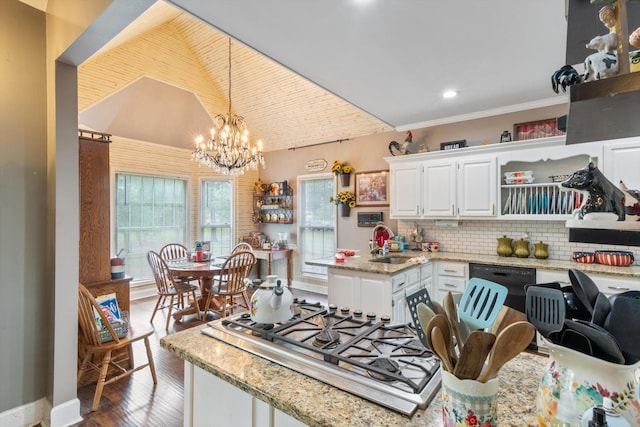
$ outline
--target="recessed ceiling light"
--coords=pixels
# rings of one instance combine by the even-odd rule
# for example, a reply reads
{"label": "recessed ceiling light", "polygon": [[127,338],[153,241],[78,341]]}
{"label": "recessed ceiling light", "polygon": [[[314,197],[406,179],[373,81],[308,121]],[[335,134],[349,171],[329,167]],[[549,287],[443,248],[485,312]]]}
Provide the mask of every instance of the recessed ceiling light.
{"label": "recessed ceiling light", "polygon": [[452,98],[457,96],[458,92],[454,90],[448,90],[444,92],[443,91],[442,97],[446,99],[448,98]]}

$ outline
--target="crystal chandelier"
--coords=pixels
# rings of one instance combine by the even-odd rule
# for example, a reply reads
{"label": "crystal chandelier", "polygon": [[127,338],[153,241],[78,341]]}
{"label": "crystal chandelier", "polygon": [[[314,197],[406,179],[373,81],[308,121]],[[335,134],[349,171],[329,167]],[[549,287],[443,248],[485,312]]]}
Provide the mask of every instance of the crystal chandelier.
{"label": "crystal chandelier", "polygon": [[219,114],[214,117],[214,126],[211,130],[210,136],[206,142],[203,136],[198,136],[195,141],[195,147],[192,153],[192,159],[201,165],[213,168],[216,172],[226,175],[243,175],[245,170],[256,170],[259,164],[264,167],[265,163],[262,151],[262,141],[258,140],[257,147],[252,147],[249,141],[247,126],[243,116],[232,115],[231,90],[231,40],[229,37],[229,91],[229,110],[227,115]]}

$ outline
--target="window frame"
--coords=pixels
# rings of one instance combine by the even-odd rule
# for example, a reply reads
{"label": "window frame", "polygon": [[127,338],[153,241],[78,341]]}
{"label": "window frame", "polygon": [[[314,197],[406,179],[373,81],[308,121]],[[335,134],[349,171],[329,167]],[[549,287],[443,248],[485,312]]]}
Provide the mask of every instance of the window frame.
{"label": "window frame", "polygon": [[204,201],[205,193],[205,183],[210,182],[229,182],[230,198],[229,204],[230,210],[230,222],[228,226],[229,230],[229,246],[226,251],[223,249],[217,251],[213,249],[215,246],[213,240],[211,243],[212,251],[213,255],[222,255],[230,253],[234,245],[236,232],[235,228],[236,224],[236,209],[235,202],[236,180],[232,178],[224,176],[216,176],[212,177],[204,177],[200,179],[199,192],[199,196],[197,220],[198,223],[197,234],[201,240],[206,240],[204,230],[206,226],[203,222],[205,205]]}
{"label": "window frame", "polygon": [[[306,257],[304,255],[304,228],[307,228],[306,221],[306,214],[302,211],[305,207],[303,203],[303,197],[307,194],[303,189],[303,185],[304,181],[323,180],[331,181],[333,188],[331,195],[335,194],[337,185],[334,175],[330,173],[299,175],[297,178],[297,217],[298,219],[296,228],[298,236],[298,241],[300,268],[301,275],[311,277],[324,279],[328,279],[328,268],[320,266],[309,266],[305,264]],[[333,247],[330,254],[334,253],[337,247],[337,213],[335,207],[331,207],[328,196],[326,202],[327,206],[332,210],[332,224],[327,228],[333,230]]]}
{"label": "window frame", "polygon": [[[184,239],[188,241],[190,236],[191,186],[191,180],[189,176],[183,176],[172,174],[164,174],[125,170],[114,170],[111,176],[111,187],[113,190],[110,195],[111,201],[110,224],[112,232],[111,235],[111,241],[112,255],[114,255],[119,251],[117,234],[118,234],[117,196],[118,190],[118,175],[132,176],[144,178],[157,178],[183,181],[185,186],[184,193],[184,205],[185,209],[184,216],[185,220],[184,227]],[[132,287],[144,285],[154,280],[150,270],[148,276],[137,277],[127,273],[128,277],[132,277],[131,284]],[[154,248],[158,252],[161,248]],[[146,265],[146,252],[144,257]],[[127,263],[125,258],[125,267],[126,269]],[[128,248],[123,249],[128,250]]]}

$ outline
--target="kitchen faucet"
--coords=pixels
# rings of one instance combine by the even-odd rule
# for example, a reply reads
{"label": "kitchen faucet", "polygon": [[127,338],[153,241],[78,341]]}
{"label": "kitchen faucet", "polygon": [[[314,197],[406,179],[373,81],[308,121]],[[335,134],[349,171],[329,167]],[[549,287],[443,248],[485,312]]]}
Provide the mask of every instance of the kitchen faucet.
{"label": "kitchen faucet", "polygon": [[372,232],[372,236],[371,240],[372,244],[371,250],[371,254],[377,254],[378,250],[378,248],[376,236],[376,231],[380,229],[382,229],[387,232],[387,237],[385,240],[391,239],[395,236],[392,230],[387,226],[380,221],[376,225],[373,229]]}

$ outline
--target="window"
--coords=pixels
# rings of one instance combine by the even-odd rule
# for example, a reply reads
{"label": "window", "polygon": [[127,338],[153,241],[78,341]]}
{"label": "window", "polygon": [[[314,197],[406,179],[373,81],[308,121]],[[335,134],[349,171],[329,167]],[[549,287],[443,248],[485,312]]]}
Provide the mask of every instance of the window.
{"label": "window", "polygon": [[331,256],[335,253],[336,247],[335,229],[336,225],[335,206],[328,201],[335,191],[334,178],[330,173],[321,175],[305,176],[298,177],[298,202],[299,212],[298,241],[301,264],[301,273],[327,275],[327,267],[306,265],[306,261]]}
{"label": "window", "polygon": [[116,174],[116,191],[115,200],[116,218],[115,223],[116,227],[115,246],[117,251],[124,248],[127,252],[125,267],[125,274],[137,280],[152,279],[152,274],[145,254],[150,250],[158,251],[167,243],[185,243],[187,234],[187,201],[186,195],[187,181],[183,179],[125,174]]}
{"label": "window", "polygon": [[232,236],[233,202],[232,194],[233,194],[232,182],[229,180],[203,180],[202,185],[201,199],[200,232],[202,240],[211,242],[211,250],[212,254],[217,255],[230,254],[233,240]]}

